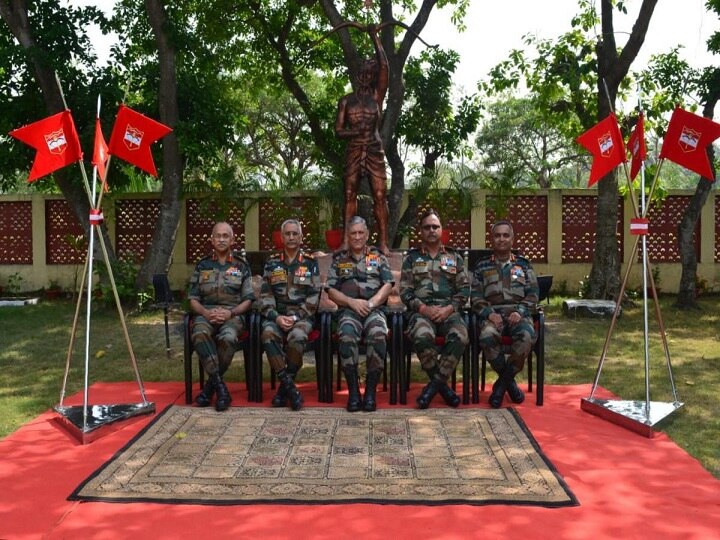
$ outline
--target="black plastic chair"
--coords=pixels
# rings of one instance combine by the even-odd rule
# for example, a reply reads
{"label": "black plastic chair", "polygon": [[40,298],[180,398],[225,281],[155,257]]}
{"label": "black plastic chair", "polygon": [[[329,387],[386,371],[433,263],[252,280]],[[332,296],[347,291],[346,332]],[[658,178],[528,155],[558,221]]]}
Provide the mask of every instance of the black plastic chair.
{"label": "black plastic chair", "polygon": [[169,327],[168,312],[170,304],[173,302],[172,293],[167,276],[167,274],[155,274],[153,277],[154,299],[153,307],[155,307],[163,309],[164,315],[164,323],[166,350],[166,354],[169,359],[170,356],[170,348]]}

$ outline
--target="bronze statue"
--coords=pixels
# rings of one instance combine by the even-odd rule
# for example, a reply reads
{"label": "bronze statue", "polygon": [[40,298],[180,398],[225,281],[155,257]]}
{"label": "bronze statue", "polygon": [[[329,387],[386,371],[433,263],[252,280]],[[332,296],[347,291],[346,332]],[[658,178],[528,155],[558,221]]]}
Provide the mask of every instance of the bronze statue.
{"label": "bronze statue", "polygon": [[379,131],[379,127],[382,117],[382,107],[388,87],[389,76],[388,61],[378,35],[378,26],[368,25],[367,30],[372,39],[375,49],[375,59],[367,59],[361,64],[355,91],[345,96],[339,101],[336,124],[336,136],[347,140],[344,176],[345,201],[344,218],[346,220],[357,214],[357,198],[360,181],[364,177],[368,177],[374,203],[374,214],[378,231],[378,248],[386,255],[389,251],[387,241],[388,209],[386,197],[387,183],[385,164],[385,156]]}

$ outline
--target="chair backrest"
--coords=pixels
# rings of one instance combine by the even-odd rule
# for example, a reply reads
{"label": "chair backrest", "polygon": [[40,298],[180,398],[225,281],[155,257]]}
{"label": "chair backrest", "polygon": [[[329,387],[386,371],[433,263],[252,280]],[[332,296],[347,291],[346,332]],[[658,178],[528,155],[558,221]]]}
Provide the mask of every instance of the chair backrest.
{"label": "chair backrest", "polygon": [[328,311],[337,311],[338,307],[328,296],[325,291],[329,270],[332,263],[333,253],[315,252],[314,256],[317,260],[320,279],[322,289],[320,294],[319,307],[319,312]]}
{"label": "chair backrest", "polygon": [[173,301],[172,294],[167,276],[167,274],[155,274],[153,277],[153,282],[155,302],[157,304],[166,306]]}
{"label": "chair backrest", "polygon": [[254,295],[256,299],[253,303],[252,309],[259,309],[263,276],[255,274],[251,276],[251,281]]}
{"label": "chair backrest", "polygon": [[392,251],[388,256],[388,260],[391,270],[393,276],[394,284],[387,302],[387,306],[392,309],[397,310],[401,309],[404,307],[400,298],[400,284],[402,264],[404,255],[402,251]]}
{"label": "chair backrest", "polygon": [[549,293],[552,285],[553,279],[553,275],[543,275],[537,277],[538,281],[539,291],[538,298],[538,302],[541,302],[549,297]]}

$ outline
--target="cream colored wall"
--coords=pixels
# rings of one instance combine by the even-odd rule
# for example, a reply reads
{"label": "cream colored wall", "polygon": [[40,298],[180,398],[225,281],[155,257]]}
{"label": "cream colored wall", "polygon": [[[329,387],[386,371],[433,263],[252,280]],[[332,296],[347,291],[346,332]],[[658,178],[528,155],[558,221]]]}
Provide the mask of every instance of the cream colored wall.
{"label": "cream colored wall", "polygon": [[[45,265],[45,199],[50,197],[39,194],[28,195],[0,195],[0,201],[15,201],[30,200],[32,204],[33,265],[0,265],[0,285],[5,285],[9,276],[17,272],[23,277],[23,287],[28,290],[34,290],[49,286],[50,281],[57,281],[62,287],[72,287],[75,265]],[[587,190],[539,190],[536,194],[548,194],[548,263],[534,265],[539,274],[553,274],[555,291],[564,280],[571,291],[577,290],[579,281],[590,272],[591,263],[562,264],[562,221],[552,217],[562,215],[562,196],[569,194],[588,194]],[[700,248],[700,260],[697,274],[716,290],[720,290],[720,265],[714,261],[715,202],[714,198],[720,196],[714,190],[703,209],[701,216],[702,242]],[[185,205],[182,205],[180,220],[169,276],[173,288],[183,288],[192,271],[195,261],[185,261],[186,222]],[[485,229],[485,194],[481,192],[477,195],[480,203],[471,213],[471,245],[475,249],[484,247]],[[252,205],[246,214],[245,233],[247,251],[256,251],[259,247],[259,234],[260,224],[259,205]],[[676,292],[682,268],[679,263],[660,263],[661,281],[660,286],[666,292]],[[633,214],[631,204],[626,202],[624,208],[625,237],[624,248],[624,262],[630,259],[634,240],[629,231],[629,222]],[[103,206],[110,237],[114,243],[114,214],[112,197],[108,197]],[[641,282],[641,264],[634,264],[629,279],[629,287],[638,288]],[[672,195],[691,195],[691,191],[673,191]],[[154,194],[140,194],[138,198],[154,197]],[[403,247],[407,248],[407,240],[403,240]],[[405,199],[403,209],[408,204]],[[621,272],[625,270],[624,263]]]}

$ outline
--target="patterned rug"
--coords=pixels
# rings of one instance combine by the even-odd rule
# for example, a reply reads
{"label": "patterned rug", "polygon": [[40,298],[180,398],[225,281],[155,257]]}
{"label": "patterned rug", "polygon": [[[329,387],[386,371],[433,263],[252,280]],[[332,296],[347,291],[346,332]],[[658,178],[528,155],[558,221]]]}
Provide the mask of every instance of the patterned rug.
{"label": "patterned rug", "polygon": [[171,406],[156,417],[137,437],[86,480],[71,494],[68,500],[210,504],[247,504],[252,503],[321,504],[364,502],[399,504],[527,504],[551,507],[578,505],[577,500],[541,450],[516,412],[510,409],[479,409],[379,410],[373,413],[350,413],[338,408],[306,408],[299,412],[268,408],[232,408],[223,413],[195,407]]}

